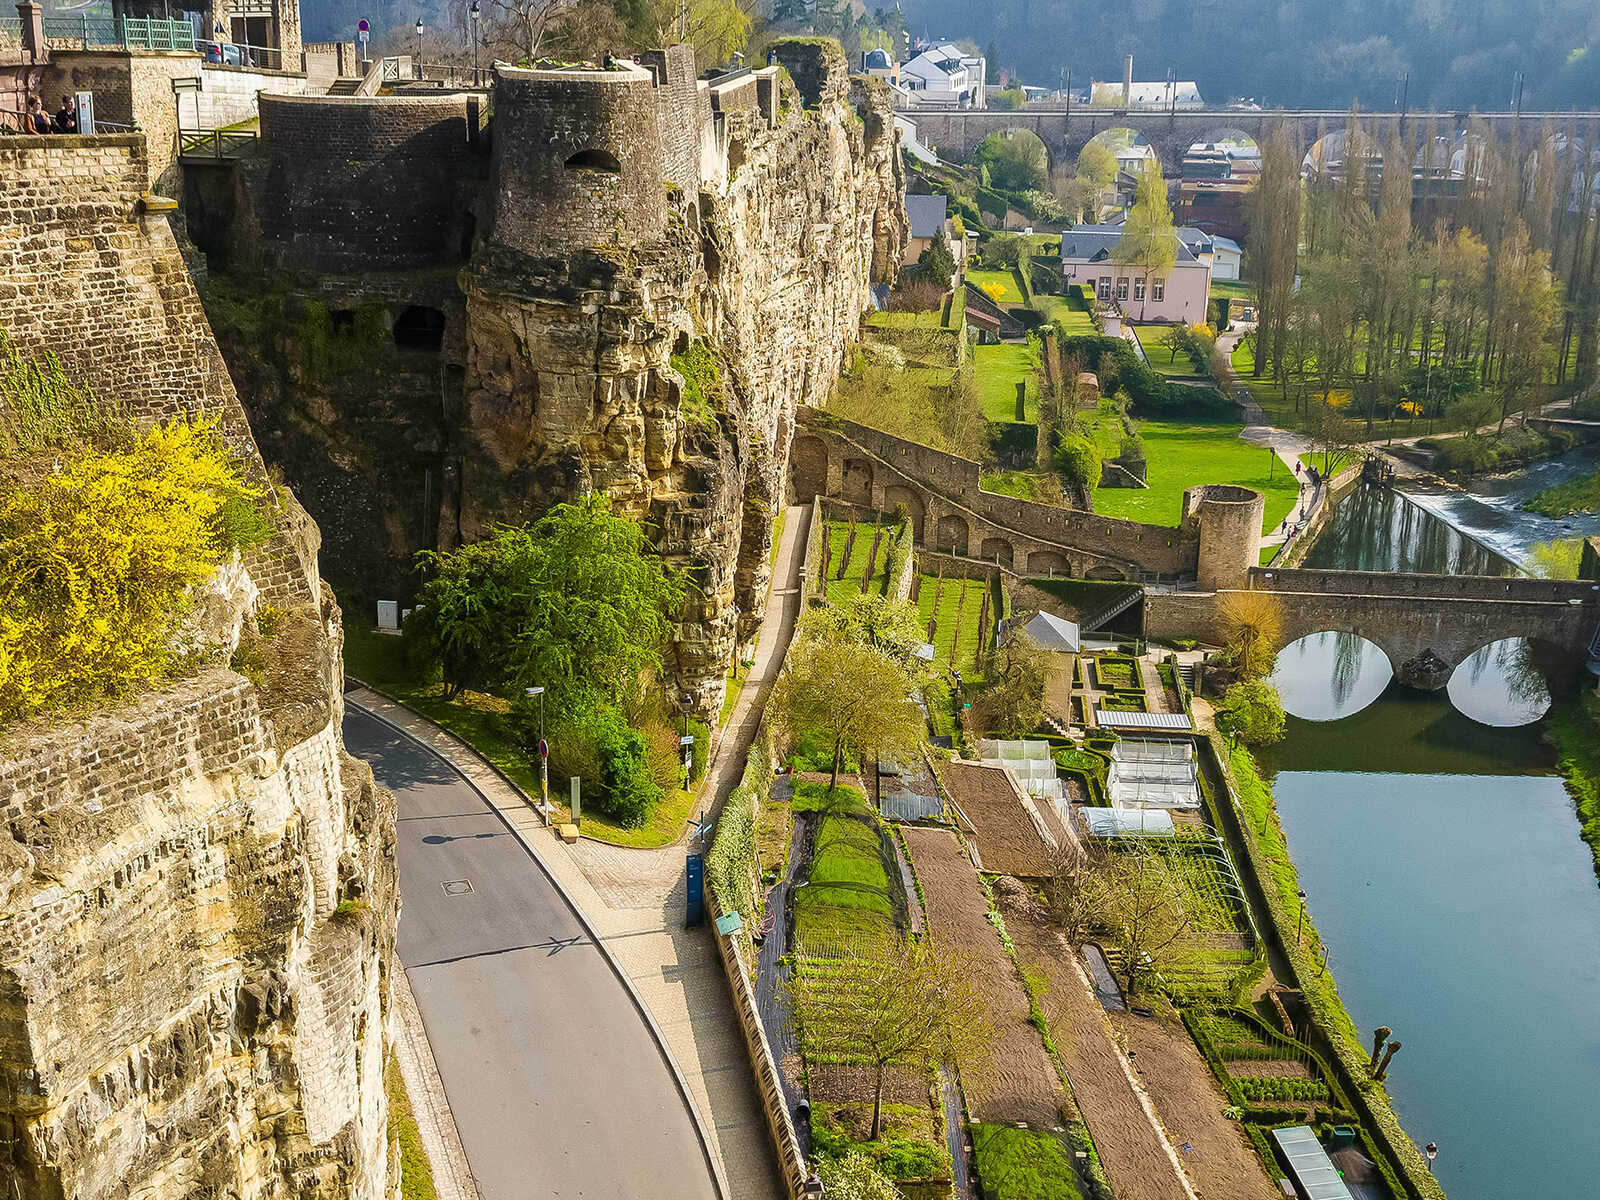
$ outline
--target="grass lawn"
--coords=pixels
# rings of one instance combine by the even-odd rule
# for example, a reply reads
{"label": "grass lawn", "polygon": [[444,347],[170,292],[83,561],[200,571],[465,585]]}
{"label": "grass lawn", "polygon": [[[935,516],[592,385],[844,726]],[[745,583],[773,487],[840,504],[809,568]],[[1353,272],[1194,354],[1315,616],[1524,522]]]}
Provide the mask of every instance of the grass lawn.
{"label": "grass lawn", "polygon": [[1121,455],[1124,436],[1122,423],[1109,398],[1101,397],[1094,413],[1082,412],[1077,419],[1088,426],[1103,458],[1114,459]]}
{"label": "grass lawn", "polygon": [[[892,531],[886,527],[879,534],[879,527],[869,523],[859,522],[855,526],[855,538],[842,579],[838,577],[850,531],[850,524],[835,524],[830,528],[826,575],[826,589],[829,603],[844,606],[855,596],[862,594],[862,577],[868,572],[869,554],[871,564],[868,591],[881,595],[885,590],[887,565]],[[872,553],[876,539],[876,554]]]}
{"label": "grass lawn", "polygon": [[[344,662],[347,673],[431,720],[466,742],[530,796],[539,795],[538,769],[533,757],[518,744],[509,724],[509,702],[499,697],[468,691],[452,700],[444,700],[442,685],[421,683],[406,661],[402,639],[347,622],[344,629]],[[596,840],[632,847],[658,847],[672,843],[684,830],[694,802],[693,793],[680,790],[666,795],[644,827],[630,830],[587,808],[582,819],[582,834]],[[551,781],[551,798],[565,819],[571,815],[563,799],[567,793],[565,781]]]}
{"label": "grass lawn", "polygon": [[[1284,399],[1279,389],[1279,382],[1274,375],[1264,373],[1259,379],[1253,377],[1254,357],[1252,344],[1247,338],[1237,344],[1231,356],[1231,362],[1239,383],[1251,392],[1270,424],[1285,429],[1296,429],[1302,424],[1301,415],[1293,412],[1293,401]],[[1351,397],[1348,389],[1334,389],[1330,398],[1339,404],[1349,405]]]}
{"label": "grass lawn", "polygon": [[[1242,280],[1222,280],[1214,277],[1211,282],[1210,293],[1212,298],[1225,298],[1253,305],[1255,297],[1255,288],[1253,283]],[[1231,307],[1235,310],[1232,315],[1236,316],[1239,305],[1235,304]]]}
{"label": "grass lawn", "polygon": [[[931,640],[935,648],[936,661],[961,671],[964,679],[970,681],[977,678],[977,663],[984,635],[981,620],[983,605],[988,586],[984,581],[947,577],[941,583],[936,576],[923,575],[917,601],[925,636],[930,617],[936,618],[935,632]],[[991,624],[995,616],[991,609]]]}
{"label": "grass lawn", "polygon": [[1079,1200],[1082,1194],[1071,1154],[1063,1140],[1048,1132],[1014,1128],[1010,1125],[976,1124],[971,1125],[975,1162],[984,1195],[999,1200]]}
{"label": "grass lawn", "polygon": [[1148,489],[1097,489],[1094,494],[1095,512],[1175,528],[1180,522],[1183,491],[1199,484],[1236,484],[1261,490],[1267,496],[1263,532],[1279,524],[1294,506],[1299,489],[1294,475],[1268,448],[1247,445],[1238,438],[1242,425],[1230,423],[1191,423],[1144,421],[1139,425],[1146,452]]}
{"label": "grass lawn", "polygon": [[973,349],[975,375],[984,417],[993,423],[1007,423],[1016,422],[1016,383],[1023,382],[1026,386],[1024,421],[1037,421],[1037,386],[1034,380],[1034,371],[1038,365],[1035,353],[1027,344],[976,345]]}
{"label": "grass lawn", "polygon": [[1059,478],[1052,473],[1013,471],[982,472],[979,485],[983,491],[1011,496],[1021,499],[1064,507],[1065,503]]}
{"label": "grass lawn", "polygon": [[941,312],[937,309],[924,312],[900,311],[874,311],[867,316],[865,324],[872,328],[910,329],[920,328],[935,329],[941,328]]}
{"label": "grass lawn", "polygon": [[1081,307],[1075,307],[1067,297],[1040,294],[1036,293],[1033,305],[1048,321],[1060,323],[1064,336],[1093,335],[1097,333],[1087,311]]}
{"label": "grass lawn", "polygon": [[1001,304],[1023,304],[1024,298],[1014,271],[1010,270],[991,270],[969,269],[965,272],[965,282],[970,286],[978,286],[988,293],[993,286],[1003,289],[1000,293],[991,297]]}
{"label": "grass lawn", "polygon": [[385,1086],[389,1105],[388,1130],[391,1141],[398,1141],[400,1156],[400,1200],[438,1200],[431,1166],[426,1155],[397,1060],[391,1057],[385,1068]]}
{"label": "grass lawn", "polygon": [[1135,333],[1144,348],[1150,365],[1161,375],[1189,377],[1205,374],[1195,366],[1188,354],[1181,352],[1174,359],[1170,350],[1161,343],[1173,326],[1153,324],[1135,326]]}

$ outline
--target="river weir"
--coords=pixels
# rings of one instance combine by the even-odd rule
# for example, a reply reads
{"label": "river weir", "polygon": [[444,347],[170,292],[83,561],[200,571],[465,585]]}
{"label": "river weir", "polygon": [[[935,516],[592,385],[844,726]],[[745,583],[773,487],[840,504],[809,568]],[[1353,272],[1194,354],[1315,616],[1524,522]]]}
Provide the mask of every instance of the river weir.
{"label": "river weir", "polygon": [[[1387,1080],[1394,1106],[1415,1142],[1439,1145],[1435,1170],[1452,1200],[1595,1195],[1600,1159],[1590,1114],[1600,1058],[1600,898],[1588,848],[1542,732],[1549,696],[1521,642],[1494,643],[1459,665],[1444,692],[1426,694],[1399,687],[1383,651],[1354,635],[1328,632],[1301,639],[1280,651],[1275,677],[1289,715],[1286,738],[1260,755],[1297,870],[1347,1008],[1359,1030],[1389,1025],[1403,1045]],[[1495,575],[1519,574],[1537,542],[1600,532],[1593,514],[1553,521],[1521,511],[1519,504],[1541,489],[1594,470],[1596,451],[1588,450],[1465,490],[1398,492],[1364,485],[1342,503],[1305,559],[1307,567]]]}

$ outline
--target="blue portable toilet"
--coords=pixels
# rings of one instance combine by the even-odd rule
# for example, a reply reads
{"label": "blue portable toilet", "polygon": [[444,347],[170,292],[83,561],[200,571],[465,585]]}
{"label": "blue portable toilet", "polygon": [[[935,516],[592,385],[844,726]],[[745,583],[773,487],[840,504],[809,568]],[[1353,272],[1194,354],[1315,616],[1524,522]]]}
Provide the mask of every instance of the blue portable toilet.
{"label": "blue portable toilet", "polygon": [[703,925],[705,919],[704,904],[704,875],[703,856],[695,851],[687,855],[686,888],[686,927],[693,927]]}

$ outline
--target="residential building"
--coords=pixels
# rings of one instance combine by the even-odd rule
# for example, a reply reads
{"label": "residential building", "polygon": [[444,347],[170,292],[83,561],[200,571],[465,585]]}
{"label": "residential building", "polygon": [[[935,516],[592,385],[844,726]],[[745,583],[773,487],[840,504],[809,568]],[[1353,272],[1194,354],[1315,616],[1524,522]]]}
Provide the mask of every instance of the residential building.
{"label": "residential building", "polygon": [[1241,279],[1242,249],[1236,241],[1226,237],[1215,236],[1210,239],[1213,247],[1212,278],[1222,280],[1236,280]]}
{"label": "residential building", "polygon": [[1177,220],[1209,234],[1243,242],[1247,237],[1246,201],[1255,184],[1255,176],[1243,178],[1217,179],[1192,179],[1185,177],[1178,185],[1178,202],[1175,214]]}
{"label": "residential building", "polygon": [[903,266],[914,265],[922,253],[936,241],[942,241],[950,251],[959,268],[965,256],[965,239],[954,235],[954,220],[949,217],[947,196],[939,195],[908,195],[904,197],[909,226],[909,237],[902,262]]}
{"label": "residential building", "polygon": [[1198,109],[1205,106],[1195,81],[1125,81],[1096,82],[1091,83],[1090,100],[1092,106],[1154,111]]}
{"label": "residential building", "polygon": [[964,108],[985,108],[986,64],[983,57],[963,54],[954,44],[942,43],[923,50],[899,66],[899,85],[909,93],[915,105]]}
{"label": "residential building", "polygon": [[1061,234],[1061,259],[1064,282],[1088,287],[1102,304],[1115,304],[1135,322],[1197,323],[1206,319],[1213,262],[1213,245],[1210,236],[1195,228],[1178,228],[1174,234],[1174,264],[1164,271],[1146,273],[1133,264],[1116,262],[1115,255],[1123,233],[1122,225],[1080,225]]}

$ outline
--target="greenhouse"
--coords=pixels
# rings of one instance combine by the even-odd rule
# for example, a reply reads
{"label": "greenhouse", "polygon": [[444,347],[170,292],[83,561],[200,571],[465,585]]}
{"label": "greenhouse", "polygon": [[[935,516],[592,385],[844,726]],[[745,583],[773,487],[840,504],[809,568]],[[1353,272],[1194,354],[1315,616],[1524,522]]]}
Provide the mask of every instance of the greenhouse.
{"label": "greenhouse", "polygon": [[1112,748],[1112,760],[1107,779],[1108,795],[1114,804],[1125,807],[1150,806],[1165,808],[1198,809],[1200,805],[1198,778],[1192,743],[1188,741],[1132,738],[1124,738]]}
{"label": "greenhouse", "polygon": [[1174,837],[1176,830],[1170,813],[1157,809],[1140,809],[1116,807],[1082,807],[1078,811],[1091,837],[1099,839],[1158,837]]}
{"label": "greenhouse", "polygon": [[1009,770],[1022,788],[1031,795],[1057,802],[1058,808],[1065,798],[1049,742],[1042,740],[1002,740],[984,739],[979,741],[979,758],[985,765],[1001,766]]}

